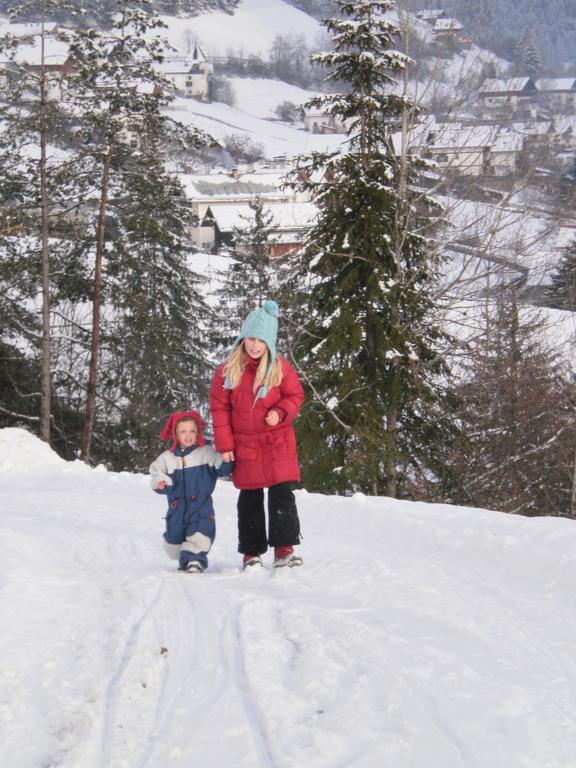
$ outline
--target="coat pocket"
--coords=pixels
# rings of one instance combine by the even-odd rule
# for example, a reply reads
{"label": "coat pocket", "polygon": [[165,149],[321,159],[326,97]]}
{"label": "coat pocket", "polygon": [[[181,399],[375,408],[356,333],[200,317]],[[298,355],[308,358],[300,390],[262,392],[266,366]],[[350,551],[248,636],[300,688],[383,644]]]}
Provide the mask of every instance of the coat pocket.
{"label": "coat pocket", "polygon": [[282,458],[287,456],[290,452],[290,447],[289,434],[286,432],[282,432],[273,435],[272,448],[272,453],[275,458]]}
{"label": "coat pocket", "polygon": [[236,447],[235,452],[236,459],[242,462],[254,462],[258,460],[259,456],[259,452],[257,448],[252,446],[246,445],[241,445]]}

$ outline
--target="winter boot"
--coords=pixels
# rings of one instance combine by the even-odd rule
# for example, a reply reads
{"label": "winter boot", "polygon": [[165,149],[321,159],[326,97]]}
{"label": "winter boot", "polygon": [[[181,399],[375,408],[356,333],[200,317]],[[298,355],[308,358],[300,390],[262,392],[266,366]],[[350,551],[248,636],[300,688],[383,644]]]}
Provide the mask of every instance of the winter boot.
{"label": "winter boot", "polygon": [[245,554],[243,558],[243,570],[248,570],[252,568],[259,568],[263,566],[262,561],[260,555],[251,555]]}
{"label": "winter boot", "polygon": [[188,573],[203,573],[204,569],[201,563],[195,560],[191,560],[183,566],[178,569]]}
{"label": "winter boot", "polygon": [[290,567],[301,566],[303,562],[302,558],[294,554],[293,546],[283,546],[279,547],[275,547],[274,554],[274,568],[285,567]]}

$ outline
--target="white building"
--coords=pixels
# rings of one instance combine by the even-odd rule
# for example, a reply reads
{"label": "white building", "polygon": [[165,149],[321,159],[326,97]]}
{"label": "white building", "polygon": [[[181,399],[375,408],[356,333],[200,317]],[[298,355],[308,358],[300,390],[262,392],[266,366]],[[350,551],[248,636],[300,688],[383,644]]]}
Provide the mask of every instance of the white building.
{"label": "white building", "polygon": [[336,117],[327,113],[319,108],[314,108],[305,112],[304,117],[304,128],[311,133],[318,134],[333,134],[346,133],[348,128],[346,123],[340,120]]}
{"label": "white building", "polygon": [[[318,211],[314,204],[309,202],[289,202],[275,203],[265,203],[264,212],[271,215],[274,231],[270,238],[268,248],[270,259],[300,250],[306,232],[316,220]],[[209,206],[201,224],[203,235],[203,249],[218,250],[223,246],[235,247],[235,230],[249,229],[254,218],[254,214],[247,201]]]}
{"label": "white building", "polygon": [[[55,26],[53,31],[44,33],[44,49],[42,62],[42,42],[41,35],[32,33],[23,35],[23,41],[16,49],[14,59],[16,65],[26,70],[32,77],[37,76],[39,81],[40,73],[43,67],[46,74],[46,98],[51,101],[63,101],[66,96],[66,77],[72,75],[77,71],[74,61],[69,55],[68,43],[61,39]],[[30,25],[31,31],[38,25]],[[21,25],[25,28],[29,25]]]}
{"label": "white building", "polygon": [[213,71],[213,65],[208,62],[199,46],[195,44],[193,53],[190,57],[168,59],[159,65],[160,70],[171,84],[177,95],[194,98],[203,101],[207,101],[209,97],[209,78]]}
{"label": "white building", "polygon": [[418,125],[410,136],[410,150],[421,156],[434,160],[447,176],[463,176],[477,178],[483,176],[503,176],[515,173],[523,146],[523,137],[515,131],[503,131],[495,126],[463,126],[457,123]]}
{"label": "white building", "polygon": [[203,222],[210,207],[213,217],[217,210],[226,206],[238,206],[246,212],[251,212],[247,204],[258,195],[267,205],[309,202],[309,194],[284,187],[288,168],[281,170],[264,170],[247,173],[232,172],[201,175],[183,174],[179,176],[186,197],[190,205],[191,217],[194,221],[189,228],[189,234],[192,240],[197,246],[210,250],[214,245],[214,228],[207,229]]}
{"label": "white building", "polygon": [[538,98],[541,104],[553,112],[569,114],[576,114],[576,78],[558,78],[554,79],[537,79],[535,83],[538,93]]}
{"label": "white building", "polygon": [[528,116],[534,116],[534,104],[537,94],[537,88],[530,77],[521,78],[495,79],[486,79],[479,90],[479,97],[483,106],[489,109],[498,110],[511,116],[522,114]]}

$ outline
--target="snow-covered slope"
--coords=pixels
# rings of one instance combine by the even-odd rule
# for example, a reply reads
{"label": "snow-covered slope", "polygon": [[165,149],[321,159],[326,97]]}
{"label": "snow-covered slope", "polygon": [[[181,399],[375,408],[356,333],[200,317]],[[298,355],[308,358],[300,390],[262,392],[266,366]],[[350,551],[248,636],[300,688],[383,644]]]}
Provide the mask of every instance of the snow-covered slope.
{"label": "snow-covered slope", "polygon": [[[222,103],[203,103],[190,99],[176,98],[167,112],[180,123],[204,130],[218,139],[233,135],[244,136],[252,142],[263,145],[266,158],[285,155],[289,158],[314,151],[322,151],[334,148],[343,142],[344,135],[329,135],[313,134],[284,123],[273,122]],[[283,91],[283,84],[279,84],[277,106],[283,99],[279,96]],[[273,96],[268,96],[268,103],[274,100]]]}
{"label": "snow-covered slope", "polygon": [[198,576],[178,574],[161,550],[164,501],[152,493],[144,476],[113,473],[58,459],[43,443],[21,429],[0,430],[0,765],[10,768],[188,768],[195,765],[219,768],[571,768],[576,765],[576,529],[572,521],[553,519],[526,519],[485,511],[363,497],[339,498],[297,493],[303,522],[302,570],[241,574],[235,538],[235,490],[222,481],[215,494],[219,530],[208,573]]}
{"label": "snow-covered slope", "polygon": [[272,44],[277,36],[302,36],[309,47],[317,42],[321,29],[319,22],[296,8],[280,0],[243,0],[231,15],[222,11],[214,11],[190,18],[165,16],[161,17],[167,27],[165,34],[174,48],[184,53],[192,41],[198,41],[207,57],[226,56],[229,51],[258,55],[267,60]]}

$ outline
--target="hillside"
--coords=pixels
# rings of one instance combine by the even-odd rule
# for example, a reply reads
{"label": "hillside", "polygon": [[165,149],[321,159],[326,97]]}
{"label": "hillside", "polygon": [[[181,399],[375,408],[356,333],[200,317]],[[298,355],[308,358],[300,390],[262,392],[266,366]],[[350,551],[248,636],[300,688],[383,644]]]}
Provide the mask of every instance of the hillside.
{"label": "hillside", "polygon": [[486,511],[363,497],[321,497],[298,491],[304,538],[301,550],[306,565],[297,572],[240,573],[235,538],[235,491],[222,481],[216,491],[218,534],[208,572],[200,576],[177,574],[161,550],[163,500],[151,493],[146,477],[64,462],[26,431],[0,430],[0,691],[0,764],[9,768],[168,768],[200,764],[214,768],[383,768],[574,768],[576,651],[576,529],[570,520],[521,518]]}
{"label": "hillside", "polygon": [[416,0],[413,8],[442,8],[448,13],[455,16],[462,22],[477,44],[495,51],[501,56],[512,58],[514,47],[524,32],[528,32],[534,41],[541,57],[543,67],[557,70],[564,65],[572,72],[576,72],[576,61],[574,55],[574,45],[576,41],[576,6],[571,0],[485,0],[481,3],[476,0],[442,0],[432,3],[428,0]]}

